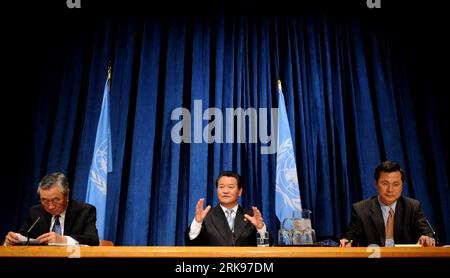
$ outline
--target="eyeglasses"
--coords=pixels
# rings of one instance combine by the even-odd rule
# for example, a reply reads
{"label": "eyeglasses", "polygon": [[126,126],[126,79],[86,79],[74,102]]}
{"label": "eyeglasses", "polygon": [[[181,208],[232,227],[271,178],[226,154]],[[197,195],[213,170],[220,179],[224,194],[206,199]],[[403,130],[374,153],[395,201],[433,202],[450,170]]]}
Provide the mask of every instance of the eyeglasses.
{"label": "eyeglasses", "polygon": [[54,205],[60,204],[62,201],[62,199],[60,198],[54,198],[50,200],[46,199],[42,199],[40,200],[41,204],[45,205],[46,206],[50,205],[50,203]]}

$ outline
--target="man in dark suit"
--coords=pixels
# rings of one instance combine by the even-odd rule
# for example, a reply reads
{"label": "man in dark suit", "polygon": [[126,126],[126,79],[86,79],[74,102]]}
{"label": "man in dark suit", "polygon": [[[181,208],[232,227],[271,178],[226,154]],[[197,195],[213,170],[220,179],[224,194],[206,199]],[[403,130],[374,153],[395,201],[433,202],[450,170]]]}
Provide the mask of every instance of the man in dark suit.
{"label": "man in dark suit", "polygon": [[239,175],[233,172],[225,171],[218,176],[216,183],[217,193],[220,204],[212,209],[209,205],[203,210],[204,198],[200,199],[197,203],[195,217],[190,226],[186,232],[185,239],[187,245],[208,246],[256,246],[256,232],[263,234],[267,231],[260,211],[255,207],[252,208],[253,212],[248,212],[238,205],[238,199],[241,195],[243,190]]}
{"label": "man in dark suit", "polygon": [[[9,232],[6,237],[4,245],[18,245],[26,242],[27,231],[31,228],[29,234],[29,238],[36,238],[38,244],[63,244],[74,245],[78,244],[99,245],[98,233],[96,227],[96,210],[94,206],[69,199],[69,186],[68,181],[64,174],[60,173],[53,173],[43,177],[38,186],[38,192],[41,204],[35,206],[30,209],[30,214],[27,221],[21,228],[18,233],[14,232]],[[35,223],[34,227],[31,226]]]}
{"label": "man in dark suit", "polygon": [[394,244],[410,244],[415,243],[425,246],[435,246],[435,239],[432,237],[433,233],[427,222],[426,217],[422,209],[420,202],[414,199],[401,196],[404,179],[404,173],[399,164],[390,161],[386,161],[379,164],[374,171],[375,185],[378,195],[353,204],[350,222],[342,239],[340,241],[341,246],[367,246],[371,244],[375,244],[381,246],[391,246]]}

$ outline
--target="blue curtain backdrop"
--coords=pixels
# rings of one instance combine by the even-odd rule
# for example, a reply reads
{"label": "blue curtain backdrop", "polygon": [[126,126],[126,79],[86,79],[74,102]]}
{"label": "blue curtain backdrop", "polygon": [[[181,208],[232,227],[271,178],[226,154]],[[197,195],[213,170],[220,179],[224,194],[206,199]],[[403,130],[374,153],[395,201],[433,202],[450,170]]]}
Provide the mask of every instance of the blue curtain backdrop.
{"label": "blue curtain backdrop", "polygon": [[[205,196],[207,204],[217,204],[214,181],[221,170],[235,170],[244,177],[243,207],[249,208],[254,205],[260,208],[272,234],[276,234],[279,224],[275,215],[275,185],[276,155],[261,154],[261,142],[227,143],[174,143],[171,139],[172,128],[180,121],[171,119],[172,110],[182,107],[188,109],[194,122],[194,108],[200,108],[202,114],[208,108],[216,107],[226,114],[226,108],[278,108],[276,89],[278,78],[282,82],[297,161],[298,175],[303,208],[312,209],[313,225],[319,236],[340,235],[349,218],[351,204],[376,193],[373,182],[373,169],[381,161],[387,159],[399,162],[408,174],[403,194],[419,199],[432,224],[445,243],[450,240],[449,152],[446,120],[448,99],[439,95],[439,80],[444,75],[432,66],[439,62],[441,45],[430,46],[444,35],[436,31],[411,29],[409,23],[401,24],[385,18],[366,15],[328,15],[313,13],[303,16],[264,16],[256,14],[211,13],[197,16],[176,15],[124,16],[60,17],[31,29],[37,32],[19,40],[33,44],[26,57],[32,57],[34,77],[30,97],[33,103],[25,113],[31,118],[21,128],[23,145],[15,154],[13,178],[8,178],[8,200],[2,203],[2,237],[8,230],[15,230],[25,220],[29,207],[38,201],[35,191],[40,178],[48,172],[61,171],[68,174],[73,199],[84,200],[100,110],[107,63],[111,59],[113,69],[110,98],[113,170],[108,176],[105,238],[119,245],[184,245],[183,232],[192,220],[197,199]],[[192,126],[192,142],[196,128],[202,130],[209,122],[203,119],[201,128]],[[67,26],[67,32],[56,31],[55,24]],[[223,137],[225,142],[227,123],[224,118]],[[436,25],[427,18],[430,30]]]}

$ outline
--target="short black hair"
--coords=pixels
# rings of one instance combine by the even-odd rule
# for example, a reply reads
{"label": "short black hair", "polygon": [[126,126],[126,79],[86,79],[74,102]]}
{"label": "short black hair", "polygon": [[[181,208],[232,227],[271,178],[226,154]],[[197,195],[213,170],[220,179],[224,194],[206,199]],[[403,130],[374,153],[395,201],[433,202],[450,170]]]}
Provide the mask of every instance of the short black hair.
{"label": "short black hair", "polygon": [[403,170],[399,164],[395,162],[389,161],[384,161],[377,165],[374,172],[374,178],[377,182],[381,174],[381,172],[389,172],[387,173],[395,172],[399,171],[401,174],[401,178],[403,183],[405,180],[405,175]]}
{"label": "short black hair", "polygon": [[235,172],[231,171],[222,171],[219,175],[216,180],[216,188],[218,187],[218,183],[220,178],[225,176],[226,177],[234,177],[237,181],[238,189],[241,189],[242,187],[241,179],[240,175]]}

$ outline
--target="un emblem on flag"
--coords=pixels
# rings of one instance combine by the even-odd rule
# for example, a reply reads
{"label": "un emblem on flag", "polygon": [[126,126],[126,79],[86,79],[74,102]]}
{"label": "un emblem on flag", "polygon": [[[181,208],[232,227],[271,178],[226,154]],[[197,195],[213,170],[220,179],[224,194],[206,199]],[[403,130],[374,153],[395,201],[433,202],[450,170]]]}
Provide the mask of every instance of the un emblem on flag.
{"label": "un emblem on flag", "polygon": [[91,181],[95,184],[98,190],[106,194],[106,188],[108,157],[107,158],[108,152],[108,140],[104,138],[94,151],[93,162],[92,167],[90,173],[90,177]]}
{"label": "un emblem on flag", "polygon": [[291,138],[286,139],[279,145],[277,157],[277,178],[276,189],[282,196],[285,203],[294,209],[301,209],[301,206],[299,196],[299,190],[295,159],[292,142]]}

